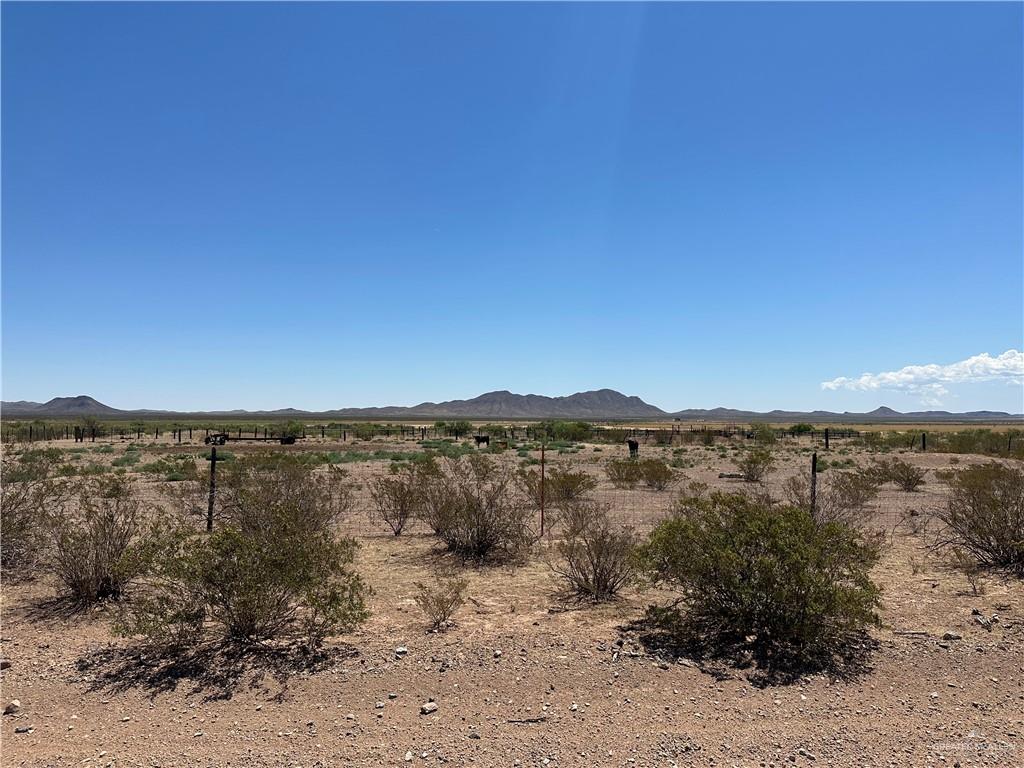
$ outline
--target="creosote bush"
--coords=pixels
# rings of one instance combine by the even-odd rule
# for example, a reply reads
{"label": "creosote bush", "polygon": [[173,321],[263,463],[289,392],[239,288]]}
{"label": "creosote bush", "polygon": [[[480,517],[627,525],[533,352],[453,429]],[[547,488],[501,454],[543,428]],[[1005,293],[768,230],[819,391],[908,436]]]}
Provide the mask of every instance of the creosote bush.
{"label": "creosote bush", "polygon": [[392,465],[390,474],[385,476],[376,476],[370,481],[371,496],[375,504],[378,518],[385,522],[396,536],[400,534],[419,508],[422,497],[419,480],[415,466],[411,465],[398,466]]}
{"label": "creosote bush", "polygon": [[[867,505],[876,498],[878,491],[878,482],[872,474],[860,472],[831,472],[825,477],[819,475],[817,482],[816,503],[813,516],[819,523],[834,522],[855,525],[863,523],[868,512]],[[788,479],[783,486],[786,502],[807,512],[811,511],[810,487],[811,483],[810,472],[804,472]]]}
{"label": "creosote bush", "polygon": [[597,601],[611,600],[632,580],[635,571],[633,553],[638,539],[631,529],[611,522],[607,506],[590,500],[580,500],[566,506],[563,519],[564,537],[556,546],[561,559],[552,566],[556,573],[564,579],[574,594]]}
{"label": "creosote bush", "polygon": [[[543,498],[545,506],[559,507],[585,497],[598,486],[597,480],[587,472],[580,470],[574,470],[556,466],[549,466],[545,473],[543,487]],[[521,488],[535,506],[539,508],[542,499],[540,473],[537,469],[522,469],[518,475]]]}
{"label": "creosote bush", "polygon": [[418,582],[414,582],[417,592],[413,599],[429,620],[431,630],[442,631],[448,627],[454,614],[465,602],[465,592],[468,586],[468,581],[464,579],[453,578],[449,579],[439,579],[432,585],[428,585]]}
{"label": "creosote bush", "polygon": [[146,571],[156,542],[160,540],[165,520],[157,512],[146,515],[134,484],[126,475],[117,475],[80,480],[73,490],[73,498],[50,512],[49,527],[52,538],[51,567],[74,601],[85,604],[107,599],[119,600],[131,583]]}
{"label": "creosote bush", "polygon": [[852,528],[835,522],[817,524],[806,511],[790,506],[774,506],[765,499],[738,494],[714,493],[681,498],[673,516],[656,527],[641,550],[641,559],[651,576],[681,590],[683,611],[661,611],[660,619],[691,652],[716,656],[751,657],[765,670],[784,672],[826,665],[849,650],[867,626],[878,624],[879,591],[867,574],[878,557],[878,549]]}
{"label": "creosote bush", "polygon": [[1004,568],[1024,577],[1024,471],[1019,467],[992,462],[955,471],[949,481],[950,491],[946,507],[938,511],[937,516],[946,527],[938,540],[938,545],[954,548],[969,556],[982,568]]}
{"label": "creosote bush", "polygon": [[122,615],[117,629],[125,634],[143,634],[162,641],[196,641],[205,630],[214,629],[232,642],[249,643],[276,640],[300,640],[310,652],[320,647],[326,637],[346,632],[365,619],[368,588],[351,567],[358,544],[352,539],[335,537],[332,526],[347,509],[350,496],[339,469],[320,473],[290,456],[281,454],[241,459],[226,477],[224,505],[212,535],[198,534],[187,528],[179,528],[174,536],[165,537],[146,578]]}
{"label": "creosote bush", "polygon": [[3,456],[0,487],[0,567],[6,579],[15,579],[31,576],[45,547],[49,514],[57,510],[68,498],[70,485],[65,476],[66,466],[58,449],[24,451],[19,457],[6,451]]}
{"label": "creosote bush", "polygon": [[926,471],[898,458],[893,457],[888,459],[874,459],[866,472],[874,478],[878,484],[889,482],[896,484],[902,490],[908,492],[915,492],[924,482]]}
{"label": "creosote bush", "polygon": [[665,462],[659,459],[649,458],[638,462],[640,473],[644,483],[647,487],[657,491],[663,491],[672,485],[675,479],[675,474],[670,466]]}
{"label": "creosote bush", "polygon": [[741,459],[736,462],[737,468],[746,482],[760,482],[771,470],[774,464],[774,457],[772,451],[768,448],[754,448],[745,451]]}
{"label": "creosote bush", "polygon": [[518,482],[515,470],[482,454],[476,454],[459,459],[445,459],[434,475],[427,474],[426,508],[430,524],[449,550],[463,559],[479,561],[493,557],[516,558],[531,546],[535,538],[531,525],[531,510]]}
{"label": "creosote bush", "polygon": [[605,465],[605,470],[608,478],[616,488],[633,488],[641,481],[643,475],[638,461],[630,459],[611,459]]}

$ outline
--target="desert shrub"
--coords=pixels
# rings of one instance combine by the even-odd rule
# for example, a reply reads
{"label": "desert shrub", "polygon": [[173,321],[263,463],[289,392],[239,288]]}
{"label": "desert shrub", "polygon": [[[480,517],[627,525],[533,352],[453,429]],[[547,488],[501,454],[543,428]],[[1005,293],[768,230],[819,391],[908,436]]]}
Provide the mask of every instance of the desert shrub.
{"label": "desert shrub", "polygon": [[565,533],[556,547],[561,559],[553,565],[555,572],[564,578],[574,593],[598,601],[612,599],[634,576],[633,551],[638,539],[631,529],[611,523],[607,506],[593,501],[585,500],[572,503],[566,507],[564,517]]}
{"label": "desert shrub", "polygon": [[771,470],[774,464],[774,457],[771,450],[767,448],[753,448],[744,452],[742,456],[736,463],[737,468],[746,482],[760,482]]}
{"label": "desert shrub", "polygon": [[113,475],[80,481],[74,489],[74,503],[62,505],[51,512],[49,522],[52,539],[52,569],[75,602],[87,604],[106,599],[119,599],[130,583],[141,575],[146,569],[153,542],[159,538],[158,531],[163,520],[153,511],[146,515],[133,482],[124,475]]}
{"label": "desert shrub", "polygon": [[909,492],[914,492],[923,484],[926,473],[924,469],[915,467],[909,463],[900,459],[894,457],[886,459],[873,459],[872,463],[865,471],[879,483],[891,482],[895,484],[902,490]]}
{"label": "desert shrub", "polygon": [[767,445],[775,444],[776,436],[775,430],[769,424],[765,423],[755,422],[750,425],[750,430],[754,439],[760,444]]}
{"label": "desert shrub", "polygon": [[995,462],[990,462],[957,471],[950,481],[950,492],[946,507],[938,512],[937,516],[946,527],[938,542],[940,546],[954,547],[968,553],[982,568],[1000,567],[1024,576],[1024,469]]}
{"label": "desert shrub", "polygon": [[385,522],[397,537],[421,505],[421,494],[415,467],[411,465],[392,465],[390,474],[375,477],[370,481],[371,496],[376,506],[377,517]]}
{"label": "desert shrub", "polygon": [[793,435],[796,436],[813,433],[814,429],[814,425],[807,423],[799,423],[790,427],[788,431]]}
{"label": "desert shrub", "polygon": [[[520,489],[514,470],[480,453],[460,459],[447,459],[436,475],[426,482],[433,487],[425,505],[431,526],[450,550],[461,558],[479,561],[494,555],[513,557],[522,553],[534,541],[530,524],[530,507]],[[443,493],[448,497],[442,501],[440,497]]]}
{"label": "desert shrub", "polygon": [[[597,480],[585,471],[552,466],[545,473],[543,487],[543,498],[546,505],[558,507],[584,497],[597,487]],[[522,469],[518,474],[519,485],[535,506],[541,507],[541,483],[539,471],[534,469]]]}
{"label": "desert shrub", "polygon": [[[821,523],[830,522],[840,522],[849,525],[854,525],[862,523],[867,512],[867,505],[877,497],[878,484],[872,475],[858,472],[831,472],[827,478],[819,477],[817,483],[816,503],[813,512],[815,520]],[[811,483],[810,472],[804,472],[788,479],[783,486],[786,503],[811,513],[810,487]]]}
{"label": "desert shrub", "polygon": [[203,630],[214,628],[231,641],[245,643],[276,639],[299,639],[313,651],[329,636],[347,631],[365,619],[368,588],[351,567],[358,544],[352,539],[335,537],[332,526],[348,505],[347,489],[339,489],[341,475],[336,470],[321,475],[287,455],[244,459],[232,472],[226,487],[228,497],[220,523],[212,534],[202,536],[183,530],[154,557],[151,573],[122,615],[117,629],[124,634],[143,634],[161,640],[198,639]]}
{"label": "desert shrub", "polygon": [[117,467],[128,467],[133,466],[139,463],[141,459],[140,451],[129,449],[124,455],[116,459],[111,462],[112,466]]}
{"label": "desert shrub", "polygon": [[[198,482],[201,474],[196,462],[196,456],[187,454],[176,454],[160,458],[155,461],[139,465],[138,470],[143,473],[163,476],[165,480],[174,482],[181,481],[189,481]],[[222,450],[218,452],[218,467],[223,462],[233,461],[233,455],[226,451]]]}
{"label": "desert shrub", "polygon": [[747,495],[715,493],[684,498],[671,518],[658,525],[640,552],[649,573],[682,590],[682,612],[664,612],[661,617],[679,640],[697,652],[715,655],[749,654],[766,669],[781,671],[825,665],[845,653],[866,626],[878,624],[879,591],[867,574],[878,557],[878,549],[864,540],[855,529],[834,522],[818,524],[803,510],[791,506],[779,507]]}
{"label": "desert shrub", "polygon": [[64,477],[64,465],[59,449],[27,451],[17,457],[5,452],[2,463],[0,490],[0,565],[5,578],[18,578],[32,575],[45,544],[49,515],[67,500],[69,489],[68,481]]}
{"label": "desert shrub", "polygon": [[465,601],[465,592],[469,582],[464,579],[438,579],[434,585],[428,585],[418,582],[414,582],[417,592],[413,599],[429,620],[431,629],[440,631],[446,628],[455,612]]}
{"label": "desert shrub", "polygon": [[648,487],[658,491],[662,491],[666,489],[671,485],[675,478],[675,474],[670,466],[662,460],[650,458],[651,459],[645,459],[637,463],[644,483]]}
{"label": "desert shrub", "polygon": [[629,459],[611,459],[605,465],[605,470],[608,478],[616,488],[633,488],[642,478],[642,472],[637,461]]}

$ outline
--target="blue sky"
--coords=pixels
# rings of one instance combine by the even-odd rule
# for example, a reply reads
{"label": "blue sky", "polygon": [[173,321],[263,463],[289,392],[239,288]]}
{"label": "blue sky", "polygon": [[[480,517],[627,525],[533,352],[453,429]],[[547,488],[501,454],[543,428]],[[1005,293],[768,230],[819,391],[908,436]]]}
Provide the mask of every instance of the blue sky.
{"label": "blue sky", "polygon": [[253,4],[3,4],[2,8],[2,309],[3,399],[11,400],[87,393],[118,407],[202,408],[341,407],[469,397],[494,388],[555,395],[609,386],[669,409],[693,407],[870,409],[874,407],[1023,410],[1020,351],[1024,345],[1022,4]]}

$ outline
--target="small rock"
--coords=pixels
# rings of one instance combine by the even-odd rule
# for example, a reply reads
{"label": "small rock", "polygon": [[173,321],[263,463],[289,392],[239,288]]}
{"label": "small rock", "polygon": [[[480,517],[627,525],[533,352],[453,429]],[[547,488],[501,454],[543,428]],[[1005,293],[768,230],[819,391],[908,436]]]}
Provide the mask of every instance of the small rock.
{"label": "small rock", "polygon": [[408,648],[404,646],[399,646],[395,648],[395,653],[396,657],[400,658],[404,656],[408,653]]}
{"label": "small rock", "polygon": [[378,709],[382,709],[385,707],[385,703],[382,701],[377,701],[375,704],[375,708]]}
{"label": "small rock", "polygon": [[479,740],[481,737],[478,732],[472,731],[468,734],[468,738],[476,740]]}
{"label": "small rock", "polygon": [[32,726],[23,726],[15,728],[15,734],[21,734],[32,733],[34,729]]}
{"label": "small rock", "polygon": [[438,704],[433,701],[429,701],[421,705],[420,712],[421,715],[426,715],[434,713],[438,710]]}
{"label": "small rock", "polygon": [[493,657],[496,659],[501,657],[502,655],[502,651],[497,649],[493,651]]}
{"label": "small rock", "polygon": [[962,636],[956,632],[950,631],[946,631],[942,637],[943,640],[948,641],[954,641],[961,640]]}
{"label": "small rock", "polygon": [[407,762],[411,762],[413,759],[413,754],[411,751],[407,751],[404,756],[404,761]]}
{"label": "small rock", "polygon": [[3,714],[8,715],[17,714],[21,709],[21,704],[20,700],[16,699],[12,699],[3,711]]}
{"label": "small rock", "polygon": [[11,667],[11,662],[7,659],[0,659],[0,670],[7,669]]}
{"label": "small rock", "polygon": [[398,694],[391,691],[388,695],[388,699],[393,700],[397,698]]}

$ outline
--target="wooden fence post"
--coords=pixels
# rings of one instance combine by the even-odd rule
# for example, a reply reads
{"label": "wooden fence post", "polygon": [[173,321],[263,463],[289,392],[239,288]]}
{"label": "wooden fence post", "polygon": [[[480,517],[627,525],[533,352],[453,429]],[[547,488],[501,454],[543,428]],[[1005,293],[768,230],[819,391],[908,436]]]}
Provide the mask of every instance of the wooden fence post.
{"label": "wooden fence post", "polygon": [[816,509],[817,472],[817,456],[816,452],[812,454],[811,471],[810,496],[810,507],[812,519],[815,517]]}
{"label": "wooden fence post", "polygon": [[213,529],[213,524],[216,484],[216,464],[217,460],[216,447],[211,446],[210,465],[210,478],[206,530],[210,533]]}

